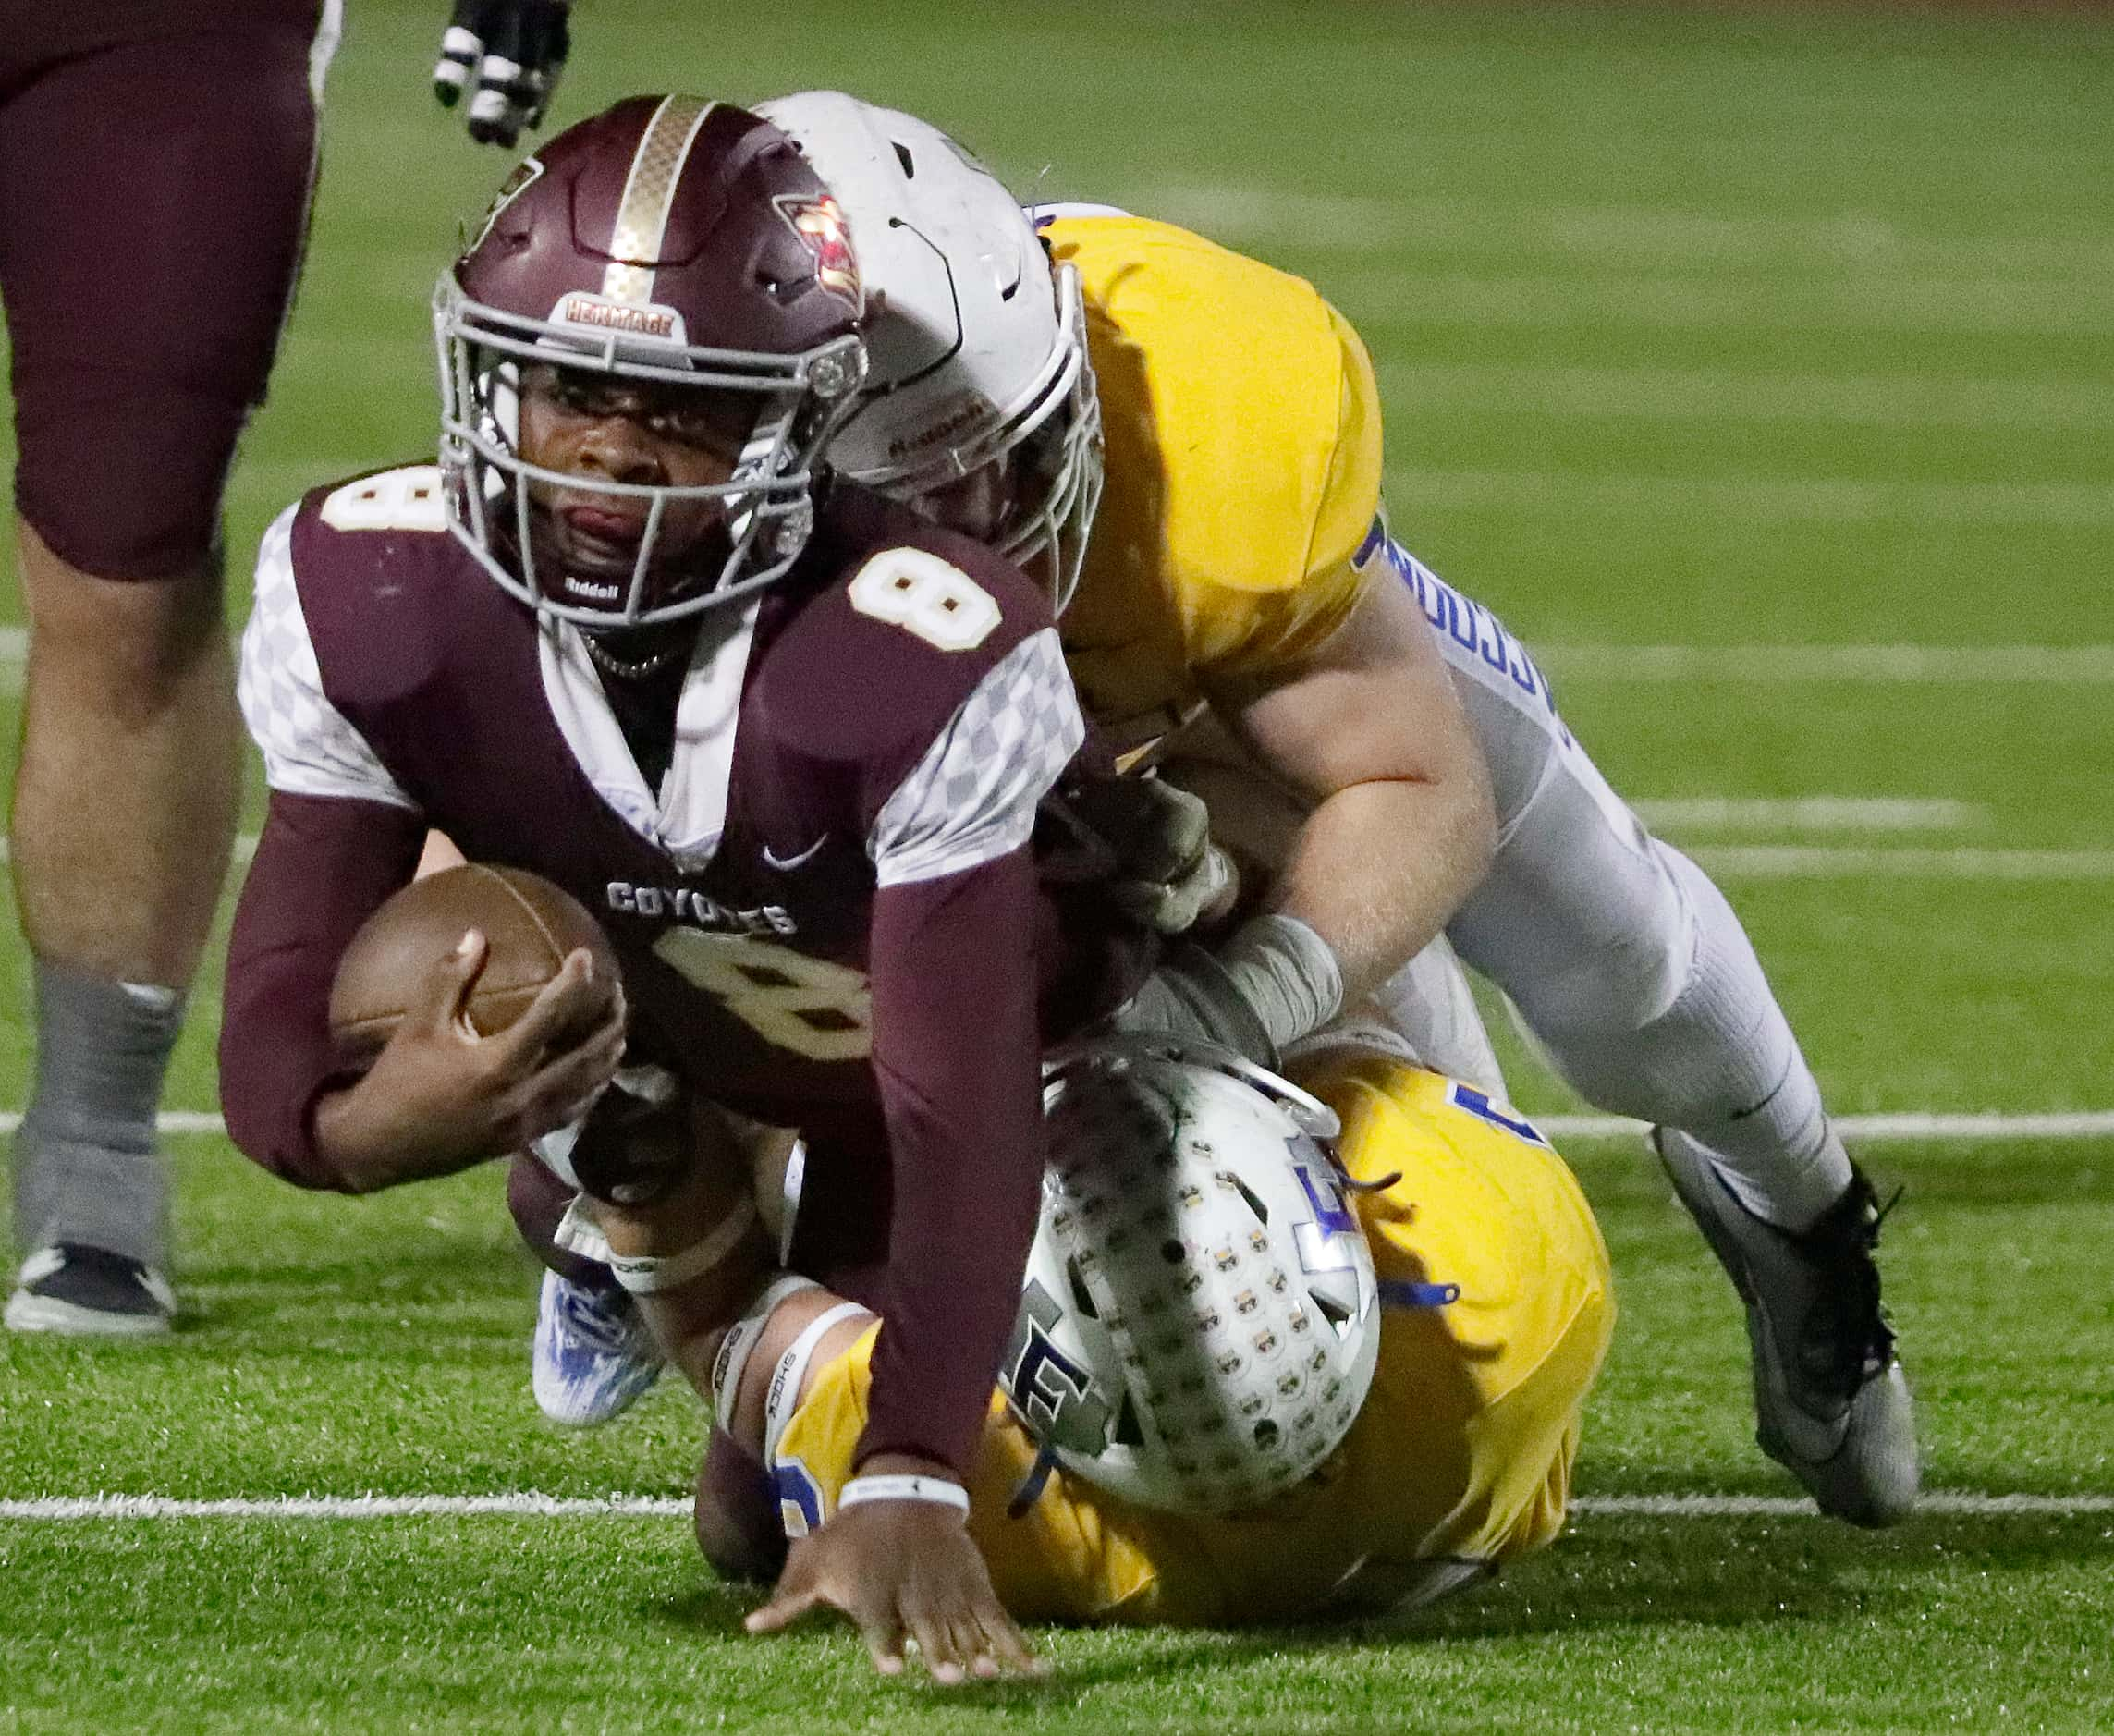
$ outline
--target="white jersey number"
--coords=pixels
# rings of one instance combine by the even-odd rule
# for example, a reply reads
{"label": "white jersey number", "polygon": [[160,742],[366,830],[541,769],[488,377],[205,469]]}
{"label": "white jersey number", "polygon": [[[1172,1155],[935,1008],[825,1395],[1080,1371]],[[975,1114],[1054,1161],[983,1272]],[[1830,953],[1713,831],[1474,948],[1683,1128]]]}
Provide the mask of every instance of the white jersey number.
{"label": "white jersey number", "polygon": [[768,1043],[812,1060],[825,1062],[862,1059],[871,1053],[871,995],[866,977],[855,969],[806,956],[782,946],[751,936],[710,933],[685,927],[668,930],[654,946],[656,955]]}
{"label": "white jersey number", "polygon": [[883,551],[868,560],[849,584],[847,594],[854,608],[865,616],[898,626],[943,652],[967,651],[980,645],[1002,619],[998,604],[965,572],[927,551],[904,547]]}
{"label": "white jersey number", "polygon": [[327,496],[320,511],[323,523],[340,532],[401,531],[422,532],[446,532],[446,523],[440,469],[435,465],[408,467],[348,483]]}

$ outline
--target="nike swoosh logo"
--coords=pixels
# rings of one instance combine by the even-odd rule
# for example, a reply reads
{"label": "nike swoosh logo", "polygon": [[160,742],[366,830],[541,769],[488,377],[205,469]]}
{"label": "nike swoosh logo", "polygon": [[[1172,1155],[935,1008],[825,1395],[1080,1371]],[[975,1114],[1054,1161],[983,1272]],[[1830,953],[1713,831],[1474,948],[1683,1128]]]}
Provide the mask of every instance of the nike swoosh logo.
{"label": "nike swoosh logo", "polygon": [[761,848],[764,862],[772,869],[782,872],[788,872],[803,865],[816,855],[827,841],[826,832],[805,850],[782,859],[766,843]]}

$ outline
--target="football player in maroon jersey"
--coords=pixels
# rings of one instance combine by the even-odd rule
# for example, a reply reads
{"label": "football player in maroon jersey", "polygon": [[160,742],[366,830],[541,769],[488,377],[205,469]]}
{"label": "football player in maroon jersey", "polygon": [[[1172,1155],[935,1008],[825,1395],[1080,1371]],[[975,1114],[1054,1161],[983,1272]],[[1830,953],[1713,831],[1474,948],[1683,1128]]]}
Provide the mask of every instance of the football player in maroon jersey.
{"label": "football player in maroon jersey", "polygon": [[[155,1146],[155,1117],[165,1074],[229,856],[237,812],[239,731],[223,615],[220,499],[238,434],[263,391],[300,262],[315,167],[323,81],[338,38],[340,0],[0,0],[0,292],[12,347],[18,559],[29,625],[23,738],[10,840],[21,920],[32,955],[39,1042],[34,1088],[13,1153],[14,1231],[23,1265],[4,1317],[14,1330],[127,1336],[165,1331],[177,1306],[168,1280],[167,1184]],[[561,0],[463,0],[448,42],[473,48],[480,70],[470,130],[507,141],[539,111],[566,43]]]}
{"label": "football player in maroon jersey", "polygon": [[[886,1313],[860,1473],[902,1479],[816,1534],[825,1600],[860,1609],[879,1662],[898,1662],[906,1629],[938,1678],[1029,1666],[952,1504],[1013,1316],[1043,1170],[1040,1046],[1127,996],[1149,959],[1096,885],[1057,875],[1037,816],[1080,759],[1085,736],[1043,589],[989,549],[819,471],[816,459],[863,372],[859,269],[833,200],[784,135],[746,111],[685,97],[635,98],[567,131],[519,167],[435,298],[445,396],[441,459],[312,491],[265,536],[239,684],[272,797],[231,940],[220,1069],[229,1132],[252,1158],[300,1184],[357,1192],[458,1169],[532,1143],[568,1183],[618,1203],[675,1184],[700,1190],[699,1244],[663,1252],[686,1271],[741,1251],[749,1178],[589,1162],[570,1126],[626,1062],[625,1094],[715,1102],[804,1137],[807,1183],[790,1262]],[[543,873],[599,911],[624,967],[621,992],[576,954],[508,1033],[468,1042],[454,1015],[484,960],[476,935],[433,968],[418,1003],[368,1072],[348,1076],[332,1052],[325,1007],[336,960],[360,922],[410,876],[430,828],[471,857]]]}

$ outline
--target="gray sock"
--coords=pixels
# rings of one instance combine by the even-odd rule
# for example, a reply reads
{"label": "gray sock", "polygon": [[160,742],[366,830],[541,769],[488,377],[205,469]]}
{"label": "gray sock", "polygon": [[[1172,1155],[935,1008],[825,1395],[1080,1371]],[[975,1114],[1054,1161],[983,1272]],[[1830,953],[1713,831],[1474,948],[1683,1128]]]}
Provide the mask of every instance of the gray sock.
{"label": "gray sock", "polygon": [[168,1264],[168,1180],[156,1146],[155,1122],[163,1084],[185,1010],[182,992],[151,985],[128,984],[40,958],[33,962],[38,1040],[36,1084],[13,1151],[15,1229],[18,1254],[59,1241],[95,1246],[165,1270]]}

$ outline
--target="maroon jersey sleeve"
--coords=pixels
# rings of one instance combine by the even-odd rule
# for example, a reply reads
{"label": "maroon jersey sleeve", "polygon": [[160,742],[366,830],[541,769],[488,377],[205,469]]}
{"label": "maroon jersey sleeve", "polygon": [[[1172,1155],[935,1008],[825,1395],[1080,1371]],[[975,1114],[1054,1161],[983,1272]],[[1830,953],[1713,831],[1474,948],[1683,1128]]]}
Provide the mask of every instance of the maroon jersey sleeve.
{"label": "maroon jersey sleeve", "polygon": [[887,1134],[890,1194],[882,1326],[861,1459],[885,1451],[921,1453],[967,1472],[982,1431],[998,1359],[1016,1312],[1043,1169],[1038,1002],[1038,886],[1032,840],[1038,808],[1082,744],[1085,732],[1045,596],[1024,575],[981,546],[900,518],[864,540],[833,593],[811,605],[778,650],[779,691],[833,691],[837,703],[787,734],[812,785],[826,766],[854,809],[874,879],[866,960],[872,1002],[872,1068]]}
{"label": "maroon jersey sleeve", "polygon": [[326,1009],[337,961],[359,926],[386,898],[411,879],[425,836],[424,822],[405,808],[371,801],[275,792],[236,913],[227,963],[219,1057],[222,1102],[228,1132],[238,1148],[267,1169],[302,1186],[350,1191],[348,1181],[326,1166],[314,1147],[312,1114],[317,1100],[336,1079]]}
{"label": "maroon jersey sleeve", "polygon": [[966,1477],[974,1457],[1004,1342],[1017,1313],[1022,1275],[1034,1228],[1045,1159],[1033,949],[1035,879],[1031,853],[1023,847],[961,874],[886,888],[876,896],[872,935],[874,1065],[886,1116],[894,1175],[884,1324],[874,1353],[869,1418],[859,1453],[913,1452],[947,1462]]}

